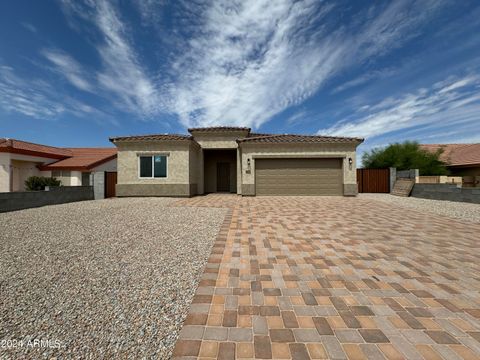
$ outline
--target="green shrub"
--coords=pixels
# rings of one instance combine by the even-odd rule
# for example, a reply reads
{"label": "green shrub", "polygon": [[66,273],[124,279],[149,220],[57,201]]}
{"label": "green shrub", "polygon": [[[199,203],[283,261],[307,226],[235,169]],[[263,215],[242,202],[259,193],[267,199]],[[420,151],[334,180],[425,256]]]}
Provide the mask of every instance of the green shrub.
{"label": "green shrub", "polygon": [[444,163],[440,160],[440,156],[443,150],[440,150],[435,153],[431,153],[425,150],[421,149],[417,142],[410,141],[406,141],[402,143],[395,143],[383,148],[377,148],[363,154],[362,160],[364,168],[385,168],[394,167],[398,170],[419,169],[420,176],[435,175],[448,175],[449,172]]}
{"label": "green shrub", "polygon": [[52,186],[52,187],[61,185],[61,181],[53,177],[48,177],[30,176],[25,182],[26,189],[29,191],[36,191],[45,190],[46,185],[47,186]]}

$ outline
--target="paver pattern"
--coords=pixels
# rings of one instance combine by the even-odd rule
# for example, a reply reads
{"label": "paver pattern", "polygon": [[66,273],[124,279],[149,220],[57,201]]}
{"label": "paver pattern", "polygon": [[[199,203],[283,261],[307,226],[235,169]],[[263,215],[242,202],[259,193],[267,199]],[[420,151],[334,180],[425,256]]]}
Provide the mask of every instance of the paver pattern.
{"label": "paver pattern", "polygon": [[174,350],[174,358],[271,359],[480,359],[480,225],[398,207],[387,203],[358,198],[326,197],[264,197],[246,198],[216,195],[180,200],[181,206],[229,207],[228,212],[213,249]]}

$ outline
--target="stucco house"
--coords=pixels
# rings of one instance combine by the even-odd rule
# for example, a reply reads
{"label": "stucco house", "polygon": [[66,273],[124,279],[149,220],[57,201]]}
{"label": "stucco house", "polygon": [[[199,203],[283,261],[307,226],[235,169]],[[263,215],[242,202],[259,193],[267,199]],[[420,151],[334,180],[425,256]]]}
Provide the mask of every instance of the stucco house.
{"label": "stucco house", "polygon": [[439,159],[448,165],[447,166],[453,176],[480,176],[480,143],[472,143],[470,144],[424,144],[420,145],[421,148],[430,152],[436,152],[441,149],[442,151]]}
{"label": "stucco house", "polygon": [[356,148],[364,139],[356,138],[278,134],[256,134],[246,127],[206,127],[188,129],[190,135],[165,134],[115,137],[110,139],[118,149],[117,167],[118,175],[116,191],[117,196],[189,196],[217,192],[229,192],[248,196],[259,195],[336,195],[355,196],[357,192],[356,171]]}
{"label": "stucco house", "polygon": [[43,145],[10,138],[0,138],[0,192],[25,191],[25,179],[31,176],[53,176],[60,180],[63,186],[73,186],[92,185],[92,174],[97,172],[116,171],[116,160],[117,152],[115,147],[107,148],[63,148]]}

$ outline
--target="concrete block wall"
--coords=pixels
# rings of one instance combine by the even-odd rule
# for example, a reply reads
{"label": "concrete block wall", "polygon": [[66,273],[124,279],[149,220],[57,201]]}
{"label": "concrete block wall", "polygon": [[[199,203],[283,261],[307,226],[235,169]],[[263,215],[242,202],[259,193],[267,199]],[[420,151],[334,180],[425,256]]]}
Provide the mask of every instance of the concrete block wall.
{"label": "concrete block wall", "polygon": [[47,191],[36,191],[16,192],[0,193],[0,212],[12,211],[49,205],[59,204],[94,199],[93,187],[89,186],[85,186],[65,187],[64,186],[51,188]]}
{"label": "concrete block wall", "polygon": [[455,201],[460,202],[467,202],[480,204],[480,188],[463,188],[460,186],[448,184],[415,184],[415,185],[411,194],[412,197],[439,200]]}
{"label": "concrete block wall", "polygon": [[91,182],[93,185],[94,199],[104,199],[105,195],[105,174],[102,170],[97,172],[93,172],[91,176],[92,176],[92,178]]}

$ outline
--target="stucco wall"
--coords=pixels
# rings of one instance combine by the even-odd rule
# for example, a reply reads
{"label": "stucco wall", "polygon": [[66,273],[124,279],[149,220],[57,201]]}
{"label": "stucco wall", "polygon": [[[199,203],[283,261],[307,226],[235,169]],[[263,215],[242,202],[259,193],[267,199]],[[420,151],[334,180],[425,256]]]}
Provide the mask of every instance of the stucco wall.
{"label": "stucco wall", "polygon": [[[269,144],[252,144],[242,143],[241,148],[242,188],[253,192],[255,181],[255,159],[260,158],[267,158],[298,157],[303,158],[316,157],[343,158],[343,182],[346,195],[355,195],[357,183],[356,180],[356,144],[276,144],[273,146]],[[248,159],[250,159],[250,173],[247,172],[248,168]],[[347,159],[352,158],[353,164],[350,166]]]}
{"label": "stucco wall", "polygon": [[117,170],[117,159],[115,158],[92,169],[92,172],[106,171],[109,172],[116,172]]}
{"label": "stucco wall", "polygon": [[233,132],[227,135],[223,134],[208,133],[201,133],[193,132],[192,134],[196,142],[204,149],[235,149],[239,146],[236,141],[239,138],[245,137],[247,134],[247,132]]}
{"label": "stucco wall", "polygon": [[10,154],[8,153],[0,153],[0,193],[3,192],[9,192],[10,190]]}
{"label": "stucco wall", "polygon": [[189,182],[194,192],[192,195],[200,194],[203,193],[203,178],[204,177],[200,178],[200,173],[204,174],[203,173],[203,165],[201,168],[200,166],[203,162],[202,150],[199,147],[192,144],[189,149]]}
{"label": "stucco wall", "polygon": [[[117,159],[117,169],[118,173],[117,184],[117,196],[190,196],[192,192],[196,194],[196,183],[191,183],[190,172],[190,159],[194,147],[199,148],[194,143],[189,141],[179,142],[167,142],[144,141],[140,142],[133,142],[117,143],[118,152]],[[143,179],[139,177],[139,162],[138,158],[142,155],[163,155],[167,156],[167,178],[153,178]],[[165,185],[162,187],[155,185]]]}
{"label": "stucco wall", "polygon": [[34,176],[42,176],[41,171],[36,167],[40,163],[25,161],[11,160],[11,164],[12,188],[13,191],[25,191],[25,182],[29,177]]}

